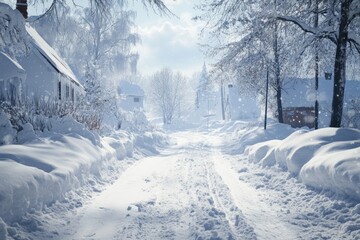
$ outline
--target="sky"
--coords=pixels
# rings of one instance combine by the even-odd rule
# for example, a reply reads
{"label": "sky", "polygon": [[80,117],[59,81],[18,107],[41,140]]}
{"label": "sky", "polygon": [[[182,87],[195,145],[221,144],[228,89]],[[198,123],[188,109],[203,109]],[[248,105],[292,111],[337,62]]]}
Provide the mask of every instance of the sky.
{"label": "sky", "polygon": [[196,1],[188,0],[166,0],[164,1],[168,8],[177,16],[162,16],[158,15],[151,9],[146,10],[140,3],[135,3],[134,6],[138,13],[137,18],[138,31],[141,36],[142,42],[137,48],[140,55],[138,67],[140,73],[146,75],[150,75],[159,70],[165,67],[169,67],[175,71],[179,71],[184,74],[190,77],[195,72],[200,72],[202,68],[205,58],[200,49],[199,44],[199,33],[201,29],[200,23],[194,22],[191,18],[196,15],[194,8]]}
{"label": "sky", "polygon": [[[196,15],[194,8],[196,1],[190,0],[164,0],[165,5],[177,16],[169,16],[156,14],[151,7],[146,9],[140,0],[136,0],[129,3],[129,8],[134,9],[137,13],[137,17],[136,22],[137,26],[137,30],[141,37],[141,43],[136,47],[136,51],[141,55],[138,64],[138,71],[141,75],[146,76],[151,75],[165,67],[168,67],[175,71],[179,71],[190,78],[195,72],[201,72],[202,66],[205,61],[204,55],[201,51],[199,45],[199,33],[201,29],[201,24],[190,19]],[[34,9],[33,5],[28,7],[30,15],[36,15],[43,12],[44,7],[40,3],[38,9]],[[15,6],[15,0],[0,0]]]}

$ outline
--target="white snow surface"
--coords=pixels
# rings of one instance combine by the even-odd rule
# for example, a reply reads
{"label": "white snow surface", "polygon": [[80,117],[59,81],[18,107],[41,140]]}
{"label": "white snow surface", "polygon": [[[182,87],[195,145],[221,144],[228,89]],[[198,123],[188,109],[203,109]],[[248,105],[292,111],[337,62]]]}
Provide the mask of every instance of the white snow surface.
{"label": "white snow surface", "polygon": [[[101,172],[108,167],[114,165],[114,161],[134,156],[137,152],[142,151],[142,146],[136,146],[137,138],[143,139],[143,135],[138,136],[122,130],[114,132],[105,137],[101,137],[96,133],[88,130],[81,124],[69,117],[50,119],[51,131],[35,132],[31,124],[25,124],[20,132],[16,133],[4,112],[0,112],[0,135],[1,139],[0,154],[0,218],[7,223],[20,221],[28,213],[37,210],[42,210],[58,201],[63,201],[68,192],[73,191],[89,183],[94,177],[101,179]],[[149,146],[153,143],[158,145],[166,143],[166,139],[162,133],[143,133],[148,137],[147,141]],[[17,144],[11,144],[16,139]],[[150,153],[152,149],[145,149]]]}
{"label": "white snow surface", "polygon": [[269,123],[267,130],[262,130],[262,125],[251,122],[214,123],[209,127],[173,131],[169,131],[170,141],[168,146],[163,145],[165,138],[161,132],[147,132],[138,137],[121,130],[102,138],[69,119],[59,119],[53,122],[55,131],[41,134],[29,134],[33,130],[28,126],[24,130],[22,145],[6,145],[0,147],[0,199],[1,203],[0,222],[0,239],[359,239],[360,233],[359,168],[360,131],[352,129],[338,129],[328,128],[312,131],[304,129],[296,130],[281,124]]}
{"label": "white snow surface", "polygon": [[349,197],[360,200],[360,131],[356,129],[336,128],[325,128],[313,131],[302,129],[295,132],[281,141],[277,140],[273,140],[256,144],[247,149],[247,153],[254,162],[258,162],[265,166],[272,166],[276,164],[281,167],[286,169],[296,176],[299,175],[299,179],[306,184],[313,187],[321,189],[328,189],[334,192],[348,195]]}

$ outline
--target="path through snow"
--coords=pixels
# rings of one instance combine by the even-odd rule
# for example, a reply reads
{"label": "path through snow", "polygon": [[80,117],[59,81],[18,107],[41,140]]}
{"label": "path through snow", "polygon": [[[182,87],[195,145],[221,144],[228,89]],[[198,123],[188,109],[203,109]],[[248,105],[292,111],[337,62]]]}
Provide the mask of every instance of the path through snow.
{"label": "path through snow", "polygon": [[221,154],[221,137],[198,132],[182,132],[173,134],[178,144],[162,151],[160,155],[144,158],[138,161],[126,170],[116,182],[100,194],[81,210],[76,219],[69,224],[59,238],[64,239],[258,239],[296,239],[298,234],[295,227],[277,215],[281,212],[265,203],[255,188],[244,182],[239,180],[228,159],[236,156],[225,155]]}

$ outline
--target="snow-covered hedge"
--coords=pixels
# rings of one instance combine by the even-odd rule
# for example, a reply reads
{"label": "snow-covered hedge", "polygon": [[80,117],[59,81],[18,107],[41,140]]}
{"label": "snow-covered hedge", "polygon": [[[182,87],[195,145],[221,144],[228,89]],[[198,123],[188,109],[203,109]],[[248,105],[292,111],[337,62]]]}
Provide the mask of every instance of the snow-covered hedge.
{"label": "snow-covered hedge", "polygon": [[300,129],[282,140],[275,140],[258,143],[247,148],[246,151],[251,161],[260,163],[264,166],[272,166],[276,164],[297,176],[306,184],[313,187],[321,189],[328,189],[337,193],[345,194],[355,199],[360,199],[360,130],[343,128],[325,128],[313,131]]}

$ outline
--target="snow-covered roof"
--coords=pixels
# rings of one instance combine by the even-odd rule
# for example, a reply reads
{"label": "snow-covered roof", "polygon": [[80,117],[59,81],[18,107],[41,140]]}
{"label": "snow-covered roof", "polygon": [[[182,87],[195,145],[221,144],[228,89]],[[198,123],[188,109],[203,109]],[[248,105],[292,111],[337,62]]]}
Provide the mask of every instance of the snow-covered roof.
{"label": "snow-covered roof", "polygon": [[142,97],[144,96],[144,92],[142,88],[139,86],[135,84],[131,83],[127,81],[121,81],[119,87],[119,92],[120,94],[124,94],[128,96],[137,96]]}
{"label": "snow-covered roof", "polygon": [[40,55],[44,57],[49,64],[59,73],[65,76],[78,85],[81,86],[81,85],[74,74],[71,69],[68,65],[57,53],[38,33],[38,32],[27,23],[26,26],[26,30],[33,40],[33,44],[35,48],[39,51]]}
{"label": "snow-covered roof", "polygon": [[25,75],[25,71],[20,64],[19,64],[11,58],[6,54],[0,51],[0,81],[6,80],[15,77],[24,78],[26,74]]}

